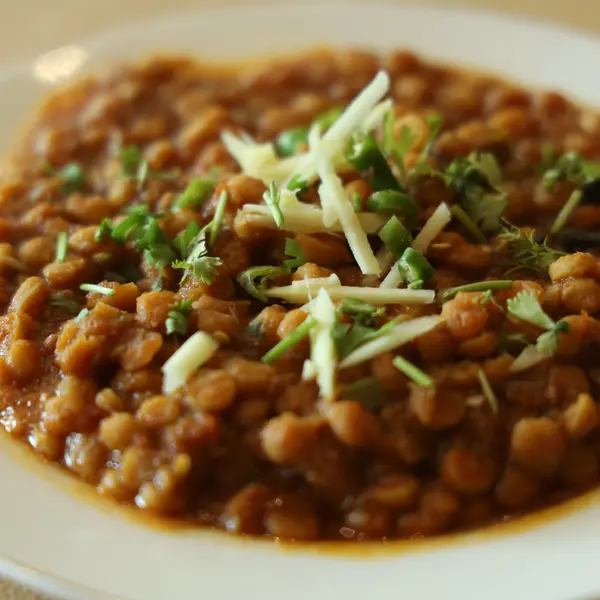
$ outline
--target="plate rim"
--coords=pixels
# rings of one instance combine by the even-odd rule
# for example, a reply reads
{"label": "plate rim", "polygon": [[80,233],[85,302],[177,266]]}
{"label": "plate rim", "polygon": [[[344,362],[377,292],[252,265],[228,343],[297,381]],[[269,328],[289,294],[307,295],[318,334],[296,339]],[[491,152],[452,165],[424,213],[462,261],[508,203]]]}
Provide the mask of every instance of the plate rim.
{"label": "plate rim", "polygon": [[[172,11],[162,15],[103,29],[95,34],[77,39],[70,39],[41,53],[6,64],[0,65],[0,88],[11,84],[12,79],[21,77],[31,69],[32,63],[41,56],[67,45],[81,46],[91,55],[109,44],[111,39],[120,38],[128,32],[140,34],[149,27],[165,26],[165,22],[175,22],[187,16],[193,19],[200,18],[209,20],[222,18],[228,14],[251,13],[274,10],[278,12],[290,10],[280,3],[275,5],[261,2],[256,4],[240,7],[206,8],[198,7],[193,9]],[[486,9],[462,7],[422,6],[416,3],[408,4],[400,4],[380,1],[368,3],[356,0],[349,2],[328,2],[322,5],[310,3],[299,8],[303,10],[333,10],[364,9],[366,5],[377,10],[388,9],[400,12],[405,11],[413,11],[443,15],[451,13],[467,15],[478,19],[492,16],[503,21],[506,25],[530,27],[557,35],[567,35],[587,40],[600,47],[600,36],[581,28],[561,25],[549,19],[540,19],[526,15],[506,13],[493,9]],[[106,592],[40,570],[0,553],[0,572],[15,580],[50,594],[60,594],[64,597],[81,599],[83,594],[88,598],[108,598]],[[516,81],[508,72],[504,77]],[[597,586],[600,591],[600,578]]]}

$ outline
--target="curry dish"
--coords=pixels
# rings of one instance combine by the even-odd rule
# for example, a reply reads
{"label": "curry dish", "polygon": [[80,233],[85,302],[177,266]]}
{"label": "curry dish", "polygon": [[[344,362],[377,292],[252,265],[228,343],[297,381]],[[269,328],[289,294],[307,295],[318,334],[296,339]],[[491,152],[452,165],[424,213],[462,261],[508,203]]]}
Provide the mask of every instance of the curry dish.
{"label": "curry dish", "polygon": [[0,248],[0,424],[46,461],[59,463],[104,495],[155,514],[238,533],[294,540],[374,540],[431,536],[508,519],[595,487],[599,478],[600,289],[600,118],[555,93],[529,92],[494,78],[428,63],[403,50],[382,55],[346,50],[323,51],[236,68],[215,68],[180,57],[161,57],[113,69],[60,91],[47,101],[1,175]]}

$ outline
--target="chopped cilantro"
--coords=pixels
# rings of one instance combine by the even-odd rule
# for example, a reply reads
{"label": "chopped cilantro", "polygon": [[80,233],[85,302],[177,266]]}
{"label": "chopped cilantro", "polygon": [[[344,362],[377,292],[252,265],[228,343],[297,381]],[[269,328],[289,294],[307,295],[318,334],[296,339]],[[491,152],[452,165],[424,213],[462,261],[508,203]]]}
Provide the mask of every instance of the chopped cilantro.
{"label": "chopped cilantro", "polygon": [[115,290],[111,288],[104,286],[93,284],[87,284],[83,283],[78,287],[83,291],[107,296],[111,296],[115,294]]}
{"label": "chopped cilantro", "polygon": [[377,377],[366,377],[344,386],[340,396],[345,400],[352,400],[358,402],[371,411],[375,411],[384,406],[387,400],[386,393],[381,383]]}
{"label": "chopped cilantro", "polygon": [[67,164],[59,169],[56,169],[50,165],[46,165],[45,169],[44,169],[47,174],[57,177],[63,181],[61,188],[61,192],[66,195],[79,191],[84,187],[86,179],[85,173],[80,164],[73,162]]}
{"label": "chopped cilantro", "polygon": [[55,261],[59,262],[63,262],[67,259],[68,245],[68,236],[67,232],[60,232],[57,237],[55,255]]}
{"label": "chopped cilantro", "polygon": [[585,159],[575,152],[571,151],[563,154],[554,160],[553,164],[551,164],[552,158],[549,153],[543,156],[543,162],[547,168],[543,176],[542,182],[545,188],[549,190],[554,189],[557,183],[563,181],[569,181],[580,187],[600,178],[600,164],[594,161]]}
{"label": "chopped cilantro", "polygon": [[264,330],[262,321],[259,319],[255,319],[250,322],[246,328],[245,333],[252,337],[264,337]]}
{"label": "chopped cilantro", "polygon": [[457,158],[449,165],[444,174],[445,182],[459,195],[459,204],[474,223],[484,233],[497,231],[501,225],[501,218],[507,204],[506,194],[501,190],[502,179],[499,166],[494,156],[488,153],[478,154],[474,153],[466,158]]}
{"label": "chopped cilantro", "polygon": [[203,204],[210,196],[215,189],[215,185],[213,181],[204,179],[194,178],[189,183],[185,190],[181,193],[174,203],[172,209],[174,211],[191,208],[197,208]]}
{"label": "chopped cilantro", "polygon": [[430,388],[434,386],[434,380],[415,365],[402,356],[396,356],[393,360],[393,365],[404,374],[411,379],[414,383],[420,387]]}
{"label": "chopped cilantro", "polygon": [[165,171],[154,171],[150,166],[148,162],[143,156],[139,147],[135,145],[129,145],[121,148],[119,154],[122,169],[121,173],[123,177],[135,180],[137,185],[137,189],[141,191],[149,177],[157,179],[170,179],[176,176],[176,173]]}
{"label": "chopped cilantro", "polygon": [[288,182],[287,187],[288,190],[298,193],[305,191],[308,187],[308,182],[297,175],[297,176],[292,177],[292,179]]}
{"label": "chopped cilantro", "polygon": [[89,311],[89,309],[85,308],[83,308],[75,318],[75,322],[79,323],[83,319],[88,315]]}
{"label": "chopped cilantro", "polygon": [[213,219],[209,225],[209,243],[211,247],[214,247],[219,234],[223,226],[223,222],[228,199],[228,193],[225,188],[220,194]]}
{"label": "chopped cilantro", "polygon": [[376,320],[385,315],[386,311],[385,307],[377,307],[360,300],[353,298],[344,298],[338,308],[339,312],[352,316],[356,322],[369,327],[375,326]]}
{"label": "chopped cilantro", "polygon": [[81,304],[72,299],[67,297],[61,293],[55,293],[50,295],[50,305],[57,307],[62,308],[76,315],[81,309]]}
{"label": "chopped cilantro", "polygon": [[483,281],[471,283],[446,289],[441,295],[442,299],[446,300],[453,297],[460,292],[490,292],[493,290],[499,290],[512,288],[513,280],[491,280],[489,281]]}
{"label": "chopped cilantro", "polygon": [[94,238],[97,243],[103,240],[108,239],[112,237],[113,225],[112,220],[108,218],[104,218],[99,225],[95,233]]}
{"label": "chopped cilantro", "polygon": [[561,209],[550,229],[550,234],[555,235],[559,233],[565,226],[568,222],[573,212],[581,202],[584,193],[580,190],[574,190],[567,201]]}
{"label": "chopped cilantro", "polygon": [[184,260],[174,260],[171,266],[175,269],[180,269],[185,271],[182,281],[186,279],[190,274],[199,279],[208,285],[212,284],[214,280],[218,275],[217,267],[221,266],[222,262],[219,257],[213,257],[208,255],[207,236],[211,223],[200,230],[193,238],[189,239],[192,233],[196,228],[191,225],[175,240],[176,246],[182,255],[188,254]]}
{"label": "chopped cilantro", "polygon": [[304,339],[312,328],[317,325],[317,321],[311,317],[307,317],[294,331],[284,338],[262,357],[262,362],[269,364],[275,360],[280,358],[292,347]]}
{"label": "chopped cilantro", "polygon": [[250,295],[264,302],[268,302],[268,298],[264,293],[267,287],[269,281],[285,275],[289,275],[289,271],[286,267],[266,266],[255,266],[249,268],[242,272],[237,277],[237,281],[242,288]]}
{"label": "chopped cilantro", "polygon": [[195,222],[191,222],[183,232],[176,236],[172,243],[182,258],[185,258],[188,254],[192,243],[200,233],[200,226]]}
{"label": "chopped cilantro", "polygon": [[499,407],[498,400],[488,378],[483,369],[478,369],[478,377],[483,393],[491,408],[494,413],[498,413]]}
{"label": "chopped cilantro", "polygon": [[507,301],[507,307],[509,314],[539,327],[548,330],[539,336],[536,343],[537,349],[542,353],[548,355],[552,355],[555,351],[558,345],[560,334],[568,331],[568,324],[564,321],[555,322],[550,316],[545,313],[534,293],[529,291],[523,291]]}
{"label": "chopped cilantro", "polygon": [[306,257],[301,245],[297,240],[291,238],[287,238],[285,244],[285,254],[292,258],[284,261],[285,268],[292,270],[300,267],[306,263]]}
{"label": "chopped cilantro", "polygon": [[186,335],[189,326],[188,317],[192,310],[192,304],[191,300],[184,300],[175,303],[172,309],[168,314],[165,325],[167,335],[177,334],[178,335]]}
{"label": "chopped cilantro", "polygon": [[263,198],[272,215],[275,222],[278,228],[282,228],[284,221],[284,217],[280,207],[281,193],[277,189],[274,181],[269,186],[268,190],[264,193]]}

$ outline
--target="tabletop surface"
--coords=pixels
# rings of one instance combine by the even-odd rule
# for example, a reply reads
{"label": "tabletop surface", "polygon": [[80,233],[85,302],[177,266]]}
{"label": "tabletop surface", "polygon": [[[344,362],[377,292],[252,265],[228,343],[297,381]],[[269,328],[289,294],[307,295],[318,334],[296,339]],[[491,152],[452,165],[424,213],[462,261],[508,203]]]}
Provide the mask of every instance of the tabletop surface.
{"label": "tabletop surface", "polygon": [[[249,0],[147,0],[103,0],[99,2],[88,0],[20,0],[10,4],[10,18],[0,19],[0,64],[7,64],[34,56],[43,51],[74,40],[78,40],[112,27],[154,17],[171,11],[202,6],[237,6],[250,4]],[[596,0],[570,0],[566,2],[559,0],[429,0],[428,4],[451,6],[463,6],[495,9],[552,21],[593,31],[600,35],[600,2]],[[48,596],[34,592],[10,581],[0,578],[0,600],[50,600]],[[266,4],[269,0],[263,0],[260,4]]]}

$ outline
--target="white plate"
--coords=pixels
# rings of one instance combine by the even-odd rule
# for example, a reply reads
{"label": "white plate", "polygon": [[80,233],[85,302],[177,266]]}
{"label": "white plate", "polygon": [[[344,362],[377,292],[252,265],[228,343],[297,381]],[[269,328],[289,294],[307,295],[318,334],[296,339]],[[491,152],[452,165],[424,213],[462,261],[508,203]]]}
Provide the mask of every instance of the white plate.
{"label": "white plate", "polygon": [[[5,573],[48,591],[77,599],[116,597],[145,600],[186,598],[233,599],[249,593],[259,595],[263,600],[335,597],[346,600],[395,598],[481,600],[576,600],[600,592],[600,503],[590,502],[558,519],[527,529],[509,529],[500,535],[482,534],[464,537],[450,544],[411,545],[389,551],[348,554],[285,550],[273,544],[239,540],[208,532],[180,532],[154,529],[122,516],[121,511],[84,500],[48,479],[51,467],[23,465],[23,450],[3,439],[0,462],[0,565]],[[212,59],[240,57],[273,51],[288,51],[322,43],[378,47],[405,46],[450,63],[454,61],[501,73],[530,85],[560,89],[593,105],[600,97],[600,79],[595,70],[600,61],[600,41],[577,33],[487,13],[392,6],[283,6],[278,7],[180,15],[111,33],[92,42],[70,46],[51,52],[0,79],[0,150],[4,151],[33,106],[52,85],[61,84],[82,72],[112,61],[138,57],[160,49],[191,51]]]}

